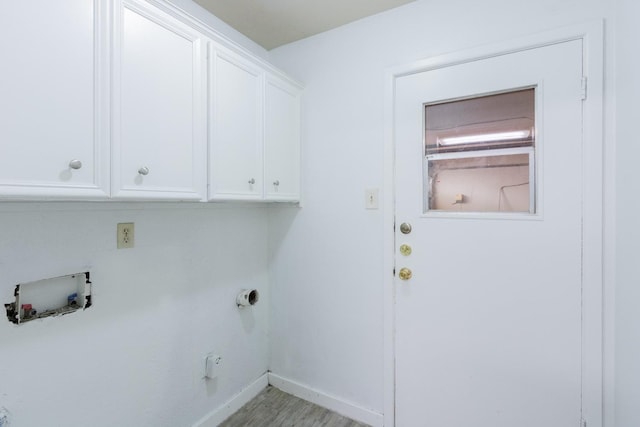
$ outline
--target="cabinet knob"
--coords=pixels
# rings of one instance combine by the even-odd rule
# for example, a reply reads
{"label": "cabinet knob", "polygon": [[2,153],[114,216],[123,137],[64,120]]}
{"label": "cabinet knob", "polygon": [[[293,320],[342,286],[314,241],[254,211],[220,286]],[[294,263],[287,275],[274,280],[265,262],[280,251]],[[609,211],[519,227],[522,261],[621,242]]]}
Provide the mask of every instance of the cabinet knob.
{"label": "cabinet knob", "polygon": [[70,161],[69,166],[72,169],[78,170],[79,169],[82,167],[82,163],[80,160],[74,159]]}
{"label": "cabinet knob", "polygon": [[247,182],[252,185],[256,183],[254,182],[256,182],[254,178],[252,178]]}
{"label": "cabinet knob", "polygon": [[145,166],[139,169],[138,172],[140,175],[144,175],[145,176],[149,174],[149,168]]}
{"label": "cabinet knob", "polygon": [[274,187],[275,186],[279,186],[280,184],[279,180],[277,180],[273,182]]}

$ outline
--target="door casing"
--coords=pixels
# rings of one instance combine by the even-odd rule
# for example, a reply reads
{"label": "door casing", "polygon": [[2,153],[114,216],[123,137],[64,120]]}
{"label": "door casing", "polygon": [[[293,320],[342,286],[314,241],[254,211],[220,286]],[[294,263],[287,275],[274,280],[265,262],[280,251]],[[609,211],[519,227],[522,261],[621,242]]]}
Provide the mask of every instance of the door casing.
{"label": "door casing", "polygon": [[499,43],[475,48],[419,61],[387,70],[385,80],[384,180],[383,197],[384,253],[384,426],[395,426],[395,286],[394,282],[395,238],[394,228],[395,214],[395,157],[394,126],[395,82],[397,78],[412,74],[572,40],[583,40],[583,74],[587,79],[587,89],[586,98],[583,102],[583,191],[584,197],[582,210],[583,222],[583,262],[582,266],[583,284],[583,340],[583,415],[590,427],[604,427],[604,353],[611,354],[604,347],[603,303],[604,285],[604,220],[603,211],[604,189],[603,98],[604,76],[604,28],[602,20]]}

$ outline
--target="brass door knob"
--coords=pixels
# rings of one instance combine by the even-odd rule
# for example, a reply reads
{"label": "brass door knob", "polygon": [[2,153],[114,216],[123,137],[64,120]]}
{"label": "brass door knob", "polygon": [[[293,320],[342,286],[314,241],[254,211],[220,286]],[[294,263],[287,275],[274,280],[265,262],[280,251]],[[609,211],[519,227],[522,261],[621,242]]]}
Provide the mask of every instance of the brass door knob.
{"label": "brass door knob", "polygon": [[400,253],[405,256],[407,256],[411,255],[412,251],[412,247],[406,244],[402,244],[399,249]]}
{"label": "brass door knob", "polygon": [[404,267],[399,270],[399,278],[402,280],[407,280],[411,279],[412,275],[412,271],[409,269]]}

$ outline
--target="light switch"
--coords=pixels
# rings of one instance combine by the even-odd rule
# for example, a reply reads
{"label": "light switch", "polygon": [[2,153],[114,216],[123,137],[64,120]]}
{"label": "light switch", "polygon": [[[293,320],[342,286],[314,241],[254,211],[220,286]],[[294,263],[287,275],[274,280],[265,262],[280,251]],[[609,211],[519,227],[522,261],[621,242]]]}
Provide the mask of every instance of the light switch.
{"label": "light switch", "polygon": [[368,209],[378,209],[378,198],[379,190],[377,189],[369,189],[365,190],[365,208]]}

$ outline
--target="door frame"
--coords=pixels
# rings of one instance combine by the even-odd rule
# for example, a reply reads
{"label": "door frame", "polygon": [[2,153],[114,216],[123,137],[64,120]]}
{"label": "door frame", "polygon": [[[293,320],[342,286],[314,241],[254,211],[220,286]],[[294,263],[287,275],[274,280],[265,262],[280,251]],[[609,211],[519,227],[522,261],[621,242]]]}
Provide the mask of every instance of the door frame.
{"label": "door frame", "polygon": [[604,22],[599,20],[491,45],[487,45],[430,58],[388,69],[385,74],[384,153],[383,221],[384,225],[384,381],[383,414],[384,426],[395,427],[395,293],[395,279],[394,275],[395,247],[394,219],[395,213],[395,151],[394,130],[395,80],[404,76],[436,69],[574,40],[583,40],[583,75],[588,79],[587,97],[583,104],[583,151],[582,172],[583,199],[582,214],[583,218],[582,309],[582,394],[583,416],[590,427],[603,427],[604,423],[605,351],[610,354],[604,346],[604,227],[603,203],[604,197]]}

